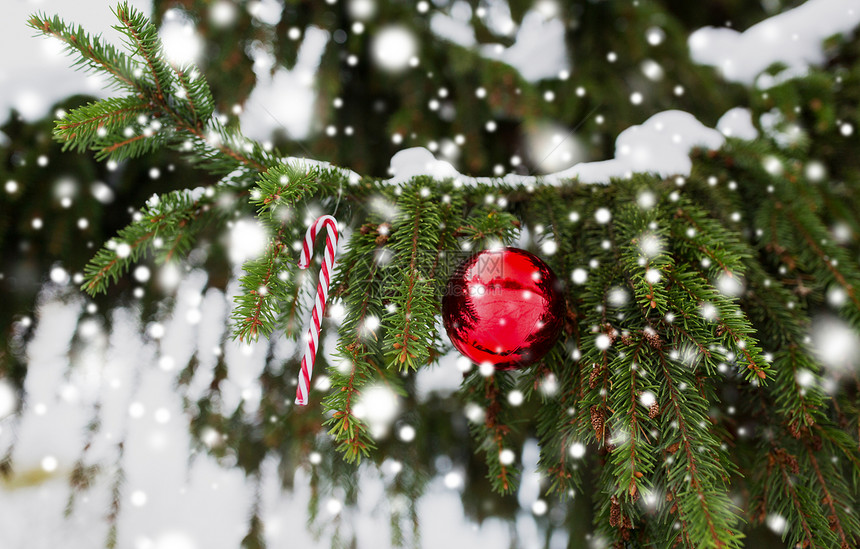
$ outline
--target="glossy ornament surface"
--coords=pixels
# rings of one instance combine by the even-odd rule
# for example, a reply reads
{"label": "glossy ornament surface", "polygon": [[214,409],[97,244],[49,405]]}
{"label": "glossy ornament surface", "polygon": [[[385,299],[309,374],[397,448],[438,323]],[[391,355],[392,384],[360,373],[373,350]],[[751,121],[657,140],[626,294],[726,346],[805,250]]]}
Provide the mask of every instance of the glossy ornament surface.
{"label": "glossy ornament surface", "polygon": [[455,271],[447,283],[442,305],[443,323],[452,343],[462,354],[476,363],[490,362],[498,369],[506,370],[525,366],[540,360],[556,342],[563,324],[565,305],[560,282],[548,266],[538,257],[524,250],[509,247],[503,249],[482,251],[466,259]]}

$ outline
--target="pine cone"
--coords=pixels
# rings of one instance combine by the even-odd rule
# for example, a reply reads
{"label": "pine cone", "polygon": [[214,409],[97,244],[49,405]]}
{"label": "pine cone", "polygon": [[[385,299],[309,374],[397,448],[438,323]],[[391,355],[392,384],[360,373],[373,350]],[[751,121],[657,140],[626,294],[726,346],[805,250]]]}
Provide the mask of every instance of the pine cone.
{"label": "pine cone", "polygon": [[799,464],[797,460],[794,456],[788,455],[787,458],[787,463],[790,469],[793,474],[799,474]]}
{"label": "pine cone", "polygon": [[636,483],[631,483],[629,491],[631,502],[635,503],[636,502],[640,499],[640,492],[637,487]]}
{"label": "pine cone", "polygon": [[651,347],[659,350],[662,349],[662,342],[659,336],[653,328],[647,327],[643,331],[643,335],[645,340]]}
{"label": "pine cone", "polygon": [[620,526],[622,519],[622,515],[620,506],[617,497],[613,495],[611,498],[610,521],[609,522],[610,526],[615,527]]}
{"label": "pine cone", "polygon": [[377,229],[378,235],[375,241],[378,246],[381,246],[387,243],[390,237],[391,224],[387,223],[381,223]]}
{"label": "pine cone", "polygon": [[611,347],[614,344],[618,335],[618,331],[613,328],[611,324],[607,323],[603,325],[604,330],[604,334],[609,338],[609,343]]}
{"label": "pine cone", "polygon": [[784,449],[779,449],[773,452],[777,454],[777,458],[794,474],[799,474],[799,464],[797,460],[794,456],[790,454]]}
{"label": "pine cone", "polygon": [[822,448],[822,439],[818,436],[817,435],[812,437],[811,441],[811,445],[814,451],[819,452]]}
{"label": "pine cone", "polygon": [[591,424],[599,442],[603,441],[604,435],[604,419],[605,421],[604,411],[600,407],[595,405],[590,408],[590,414]]}
{"label": "pine cone", "polygon": [[838,526],[838,521],[837,517],[831,514],[828,518],[829,527],[831,531],[836,531],[836,530]]}
{"label": "pine cone", "polygon": [[589,378],[589,389],[595,389],[599,382],[599,378],[603,370],[602,368],[595,364],[592,368]]}
{"label": "pine cone", "polygon": [[656,418],[659,414],[660,413],[660,409],[659,405],[655,402],[649,408],[648,416],[651,420],[652,419]]}
{"label": "pine cone", "polygon": [[795,439],[799,439],[801,435],[801,433],[797,423],[797,422],[792,421],[794,422],[789,423],[787,427],[789,431],[789,432]]}

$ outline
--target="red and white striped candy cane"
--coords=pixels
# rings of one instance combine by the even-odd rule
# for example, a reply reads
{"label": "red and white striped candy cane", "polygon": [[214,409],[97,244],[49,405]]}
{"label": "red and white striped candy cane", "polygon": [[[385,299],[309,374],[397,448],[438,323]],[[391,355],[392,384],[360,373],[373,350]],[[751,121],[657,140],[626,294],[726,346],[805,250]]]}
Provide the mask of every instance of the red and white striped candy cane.
{"label": "red and white striped candy cane", "polygon": [[302,358],[295,403],[299,405],[307,405],[313,367],[318,349],[319,335],[321,328],[321,321],[324,314],[337,246],[338,236],[337,221],[330,215],[325,215],[320,217],[307,229],[298,266],[303,269],[309,268],[315,238],[317,234],[324,226],[327,230],[327,236],[324,257],[319,277],[315,300],[311,315],[311,322],[308,328],[305,350]]}

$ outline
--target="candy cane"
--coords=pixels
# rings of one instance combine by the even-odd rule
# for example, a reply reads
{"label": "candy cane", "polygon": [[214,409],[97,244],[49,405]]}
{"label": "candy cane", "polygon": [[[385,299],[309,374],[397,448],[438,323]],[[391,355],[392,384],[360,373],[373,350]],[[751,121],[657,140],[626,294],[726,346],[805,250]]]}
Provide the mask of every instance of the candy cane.
{"label": "candy cane", "polygon": [[309,388],[318,345],[321,322],[325,309],[338,239],[337,221],[331,215],[325,215],[318,218],[308,229],[306,233],[298,265],[302,269],[309,268],[314,241],[318,232],[324,227],[328,230],[324,258],[319,277],[315,301],[312,311],[304,353],[302,358],[295,403],[299,405],[307,405]]}

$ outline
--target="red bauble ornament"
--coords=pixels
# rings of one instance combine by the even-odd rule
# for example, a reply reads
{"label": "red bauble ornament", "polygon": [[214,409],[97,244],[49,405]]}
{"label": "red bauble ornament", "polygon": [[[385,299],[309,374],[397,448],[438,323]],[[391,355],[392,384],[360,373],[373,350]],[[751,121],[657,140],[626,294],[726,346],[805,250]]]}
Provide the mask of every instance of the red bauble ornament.
{"label": "red bauble ornament", "polygon": [[509,247],[504,249],[483,251],[466,259],[456,270],[448,281],[442,304],[443,323],[452,343],[462,354],[476,363],[491,362],[497,369],[504,370],[522,367],[537,361],[545,355],[555,343],[562,327],[565,307],[560,283],[549,267],[538,257],[524,250]]}

